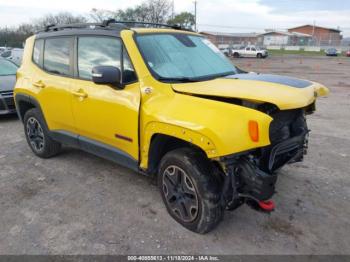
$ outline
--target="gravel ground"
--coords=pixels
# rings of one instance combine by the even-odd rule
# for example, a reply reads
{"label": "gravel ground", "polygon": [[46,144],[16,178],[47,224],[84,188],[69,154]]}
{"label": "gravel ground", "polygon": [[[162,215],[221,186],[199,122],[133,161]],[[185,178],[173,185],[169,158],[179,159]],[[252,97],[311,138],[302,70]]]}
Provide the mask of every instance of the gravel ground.
{"label": "gravel ground", "polygon": [[156,187],[151,179],[137,174],[112,163],[80,151],[68,149],[54,159],[44,160],[34,157],[25,141],[22,125],[16,117],[0,117],[0,254],[186,254],[350,254],[350,248],[350,140],[349,136],[350,122],[350,58],[334,58],[285,56],[268,58],[264,60],[248,59],[236,59],[232,61],[246,70],[295,76],[320,82],[328,86],[332,92],[329,97],[319,99],[317,112],[308,118],[311,131],[309,152],[304,162],[288,166],[281,170],[274,199],[277,205],[276,211],[269,215],[258,213],[245,205],[234,212],[227,212],[223,221],[216,230],[206,235],[191,233],[176,223],[167,213]]}

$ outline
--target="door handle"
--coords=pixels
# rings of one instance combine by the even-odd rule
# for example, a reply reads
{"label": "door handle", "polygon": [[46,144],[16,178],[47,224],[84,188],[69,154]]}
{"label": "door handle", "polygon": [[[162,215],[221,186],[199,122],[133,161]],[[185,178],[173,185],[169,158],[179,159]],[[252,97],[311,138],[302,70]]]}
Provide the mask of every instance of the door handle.
{"label": "door handle", "polygon": [[83,91],[85,90],[80,89],[77,91],[73,91],[72,94],[77,97],[83,98],[83,99],[88,97],[88,94]]}
{"label": "door handle", "polygon": [[40,80],[31,84],[34,86],[40,88],[45,88],[45,84]]}

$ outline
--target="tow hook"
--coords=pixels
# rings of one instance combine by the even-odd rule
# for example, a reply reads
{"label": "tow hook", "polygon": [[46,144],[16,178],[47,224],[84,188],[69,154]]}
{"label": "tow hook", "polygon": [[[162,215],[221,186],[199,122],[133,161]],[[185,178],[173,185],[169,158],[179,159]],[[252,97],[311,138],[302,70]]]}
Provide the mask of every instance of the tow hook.
{"label": "tow hook", "polygon": [[275,203],[271,200],[266,200],[268,201],[259,201],[258,204],[260,208],[266,212],[270,212],[274,211],[275,207]]}
{"label": "tow hook", "polygon": [[246,199],[246,204],[255,210],[258,211],[265,213],[270,213],[275,210],[275,204],[273,200],[269,200],[261,201],[255,199],[249,198]]}

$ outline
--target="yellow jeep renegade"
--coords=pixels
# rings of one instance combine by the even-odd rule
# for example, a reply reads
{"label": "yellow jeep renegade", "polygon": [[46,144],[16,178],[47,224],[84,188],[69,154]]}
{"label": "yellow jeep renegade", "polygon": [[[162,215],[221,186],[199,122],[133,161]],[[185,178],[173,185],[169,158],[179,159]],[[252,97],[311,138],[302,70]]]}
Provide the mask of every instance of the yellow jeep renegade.
{"label": "yellow jeep renegade", "polygon": [[141,173],[157,176],[159,188],[167,210],[174,219],[190,230],[200,233],[208,232],[221,221],[225,209],[232,210],[245,203],[262,211],[271,211],[275,206],[270,199],[275,191],[276,171],[287,163],[301,161],[306,152],[308,133],[305,116],[315,111],[315,98],[328,94],[328,89],[317,83],[288,77],[265,74],[247,73],[235,67],[216,47],[200,34],[159,25],[125,23],[109,20],[99,24],[78,24],[62,26],[49,26],[26,40],[23,63],[18,71],[15,92],[15,100],[18,113],[23,122],[26,138],[31,149],[38,157],[49,158],[59,153],[62,144],[73,146],[111,160]]}

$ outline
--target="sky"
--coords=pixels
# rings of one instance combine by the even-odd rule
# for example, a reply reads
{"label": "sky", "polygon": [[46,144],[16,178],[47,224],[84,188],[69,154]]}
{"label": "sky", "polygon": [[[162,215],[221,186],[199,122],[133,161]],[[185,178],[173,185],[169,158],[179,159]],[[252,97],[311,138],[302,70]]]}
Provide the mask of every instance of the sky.
{"label": "sky", "polygon": [[[314,24],[326,27],[339,28],[342,30],[345,37],[350,37],[350,0],[197,0],[198,20],[198,30],[203,31],[232,32],[264,32],[264,29],[273,29],[280,30],[305,24]],[[113,10],[135,6],[143,1],[141,0],[74,0],[43,1],[39,0],[0,0],[0,26],[15,26],[23,22],[29,22],[33,19],[49,13],[56,13],[62,11],[67,11],[77,14],[87,15],[92,8],[96,8]],[[194,12],[194,0],[174,0],[175,12],[187,11]]]}

